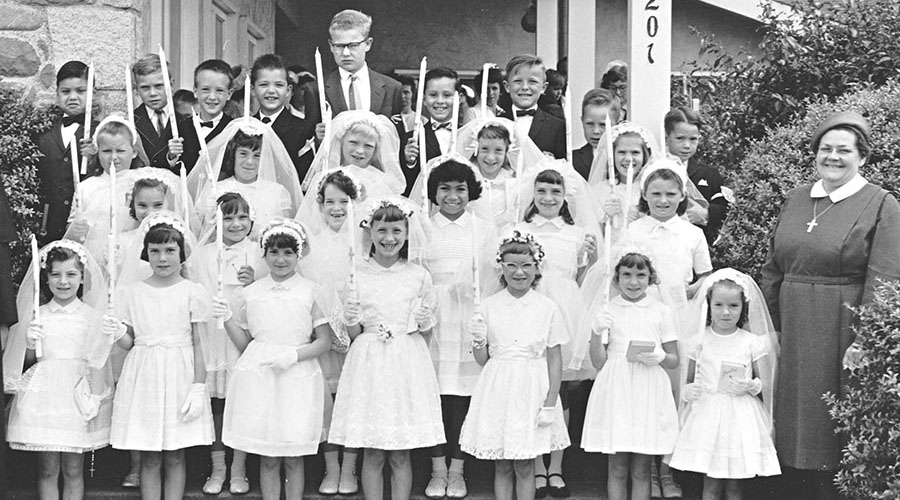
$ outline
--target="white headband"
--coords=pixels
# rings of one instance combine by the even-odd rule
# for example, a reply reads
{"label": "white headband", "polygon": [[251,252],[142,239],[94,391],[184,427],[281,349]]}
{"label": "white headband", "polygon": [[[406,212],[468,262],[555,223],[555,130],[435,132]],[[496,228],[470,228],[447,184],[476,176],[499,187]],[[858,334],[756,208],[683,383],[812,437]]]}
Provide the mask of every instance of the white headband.
{"label": "white headband", "polygon": [[71,240],[63,239],[48,243],[40,252],[40,264],[41,268],[46,268],[47,261],[47,257],[50,251],[56,248],[65,248],[75,253],[82,266],[87,266],[87,253],[84,247],[80,244]]}

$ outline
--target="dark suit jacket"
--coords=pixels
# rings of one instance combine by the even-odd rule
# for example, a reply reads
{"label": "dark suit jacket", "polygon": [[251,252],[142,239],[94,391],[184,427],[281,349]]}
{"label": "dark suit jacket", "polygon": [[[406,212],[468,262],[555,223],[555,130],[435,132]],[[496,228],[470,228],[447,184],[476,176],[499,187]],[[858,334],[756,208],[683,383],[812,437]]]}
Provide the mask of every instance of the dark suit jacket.
{"label": "dark suit jacket", "polygon": [[578,149],[572,151],[573,168],[586,180],[588,179],[593,161],[593,149],[589,143]]}
{"label": "dark suit jacket", "polygon": [[709,245],[713,244],[717,238],[728,211],[729,205],[722,192],[723,179],[717,170],[697,160],[695,156],[688,161],[688,173],[690,179],[709,203],[708,212],[708,222],[706,226],[700,226],[703,230]]}
{"label": "dark suit jacket", "polygon": [[[184,150],[181,159],[189,173],[200,157],[200,145],[199,138],[194,127],[192,117],[185,117],[178,120],[178,126],[179,132],[183,140],[183,146]],[[208,143],[222,132],[232,119],[229,115],[223,114],[222,118],[217,125],[206,137],[205,142]]]}
{"label": "dark suit jacket", "polygon": [[[304,178],[312,162],[313,156],[311,150],[301,157],[297,154],[305,145],[307,141],[315,135],[315,123],[309,120],[302,119],[292,114],[289,108],[285,107],[272,124],[272,129],[281,140],[293,162],[301,183]],[[258,111],[254,116],[258,119],[262,118]]]}
{"label": "dark suit jacket", "polygon": [[552,153],[555,158],[560,159],[566,158],[566,140],[565,135],[566,129],[564,120],[555,117],[538,108],[533,119],[528,135],[533,141],[542,151]]}
{"label": "dark suit jacket", "polygon": [[[57,119],[48,131],[38,136],[37,141],[38,150],[43,154],[37,165],[39,184],[38,194],[43,216],[41,229],[38,238],[41,245],[60,239],[65,232],[74,194],[74,182],[72,174],[71,158],[69,148],[64,146],[61,130],[61,120]],[[74,144],[78,150],[77,143],[83,138],[84,128],[80,123],[76,128]],[[79,164],[81,161],[80,150],[78,154]]]}
{"label": "dark suit jacket", "polygon": [[[407,185],[403,195],[408,197],[412,190],[421,170],[418,157],[413,165],[409,166],[406,161],[405,152],[405,147],[409,140],[414,135],[414,131],[406,132],[402,119],[399,123],[394,122],[400,141],[399,159],[406,181]],[[441,155],[440,144],[431,126],[429,121],[424,128],[425,132],[426,152],[426,159],[430,160]]]}
{"label": "dark suit jacket", "polygon": [[[398,82],[369,68],[370,94],[370,109],[373,113],[383,115],[389,118],[393,115],[398,114],[402,111],[401,86]],[[332,109],[333,117],[342,112],[348,110],[347,102],[342,90],[339,70],[336,69],[327,75],[324,84],[326,97]],[[319,115],[318,106],[314,114]]]}
{"label": "dark suit jacket", "polygon": [[[152,167],[163,168],[178,173],[178,169],[170,166],[167,159],[168,149],[168,142],[172,137],[171,123],[167,123],[165,128],[160,136],[156,131],[153,123],[148,116],[145,104],[142,104],[135,109],[134,114],[135,127],[140,137],[143,149],[147,156]],[[179,126],[179,134],[182,130]]]}

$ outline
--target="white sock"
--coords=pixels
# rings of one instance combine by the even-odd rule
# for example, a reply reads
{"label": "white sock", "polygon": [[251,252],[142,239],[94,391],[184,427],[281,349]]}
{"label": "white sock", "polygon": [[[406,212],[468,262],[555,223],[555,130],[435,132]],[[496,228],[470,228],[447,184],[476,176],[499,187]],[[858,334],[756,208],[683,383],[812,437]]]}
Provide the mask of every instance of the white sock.
{"label": "white sock", "polygon": [[341,476],[344,476],[345,474],[356,475],[357,452],[348,453],[345,449],[341,468]]}
{"label": "white sock", "polygon": [[333,451],[328,451],[324,452],[324,458],[325,462],[326,474],[340,474],[339,451],[335,450]]}
{"label": "white sock", "polygon": [[462,476],[464,472],[464,460],[460,459],[451,459],[449,470],[450,475],[457,474]]}
{"label": "white sock", "polygon": [[438,457],[431,457],[433,470],[432,472],[433,476],[440,477],[447,477],[448,472],[445,455]]}
{"label": "white sock", "polygon": [[237,450],[233,450],[233,458],[231,466],[231,478],[242,478],[246,477],[246,452],[241,451]]}
{"label": "white sock", "polygon": [[222,451],[212,451],[211,453],[212,469],[211,476],[222,477],[220,478],[224,479],[226,474],[225,455],[225,450]]}

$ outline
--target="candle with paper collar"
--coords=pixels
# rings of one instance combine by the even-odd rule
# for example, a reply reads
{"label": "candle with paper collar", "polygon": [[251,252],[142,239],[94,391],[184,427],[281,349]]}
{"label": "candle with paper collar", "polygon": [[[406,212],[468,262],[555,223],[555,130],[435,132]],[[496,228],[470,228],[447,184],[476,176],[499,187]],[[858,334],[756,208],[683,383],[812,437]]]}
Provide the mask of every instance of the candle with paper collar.
{"label": "candle with paper collar", "polygon": [[[92,106],[94,86],[94,74],[93,65],[92,63],[88,66],[87,87],[87,92],[85,108],[85,117],[83,138],[91,138],[91,132]],[[87,166],[88,160],[87,156],[83,156],[81,164],[81,175],[87,175]]]}
{"label": "candle with paper collar", "polygon": [[355,247],[356,239],[356,227],[355,208],[353,199],[351,197],[348,201],[347,214],[345,224],[347,224],[348,231],[349,245],[350,273],[350,282],[355,284],[356,274]]}
{"label": "candle with paper collar", "polygon": [[[179,172],[181,195],[183,207],[182,206],[183,214],[182,214],[184,224],[186,228],[190,228],[190,208],[186,169],[183,163],[180,163],[180,168]],[[212,184],[214,185],[216,181],[211,180]]]}
{"label": "candle with paper collar", "polygon": [[74,191],[73,200],[75,213],[79,213],[82,207],[82,201],[79,187],[80,181],[78,154],[77,146],[78,142],[73,136],[69,147],[70,151],[71,171],[72,169]]}
{"label": "candle with paper collar", "polygon": [[179,138],[176,115],[171,82],[165,53],[161,45],[159,45],[159,56],[164,85],[167,101],[166,110],[171,127],[173,140]]}
{"label": "candle with paper collar", "polygon": [[[41,275],[40,256],[38,245],[35,235],[32,233],[30,242],[31,244],[32,258],[33,280],[34,291],[33,296],[33,321],[40,324],[40,279]],[[35,353],[38,358],[43,358],[42,344],[42,340],[38,338],[35,342]]]}
{"label": "candle with paper collar", "polygon": [[572,128],[572,116],[570,94],[570,87],[567,86],[566,89],[562,104],[564,113],[566,129],[566,157],[569,163],[573,164]]}
{"label": "candle with paper collar", "polygon": [[459,113],[460,101],[459,92],[454,92],[452,103],[451,124],[451,132],[450,151],[454,151],[456,146],[459,124]]}
{"label": "candle with paper collar", "polygon": [[117,168],[116,161],[114,158],[111,163],[109,175],[109,224],[107,260],[107,271],[109,280],[108,287],[108,299],[107,308],[110,314],[114,314],[115,306],[116,258],[115,260],[117,240],[117,202],[118,198],[117,193]]}
{"label": "candle with paper collar", "polygon": [[[224,277],[225,259],[224,230],[223,213],[220,205],[217,205],[215,217],[216,229],[217,268],[217,298],[224,298]],[[224,327],[224,320],[220,316],[217,320],[217,325],[220,329]]]}
{"label": "candle with paper collar", "polygon": [[607,153],[608,183],[609,182],[611,189],[615,184],[615,174],[614,159],[615,155],[612,134],[612,126],[608,112],[605,118],[605,130]]}
{"label": "candle with paper collar", "polygon": [[488,96],[487,98],[488,86],[488,76],[491,65],[490,63],[484,63],[482,72],[481,91],[481,116],[483,119],[487,119],[487,104]]}
{"label": "candle with paper collar", "polygon": [[633,158],[628,161],[626,180],[625,200],[623,206],[624,224],[627,229],[630,221],[629,213],[633,197],[634,169],[634,161]]}
{"label": "candle with paper collar", "polygon": [[248,118],[251,116],[250,109],[251,96],[250,92],[251,90],[251,84],[250,75],[248,74],[245,79],[244,90],[244,117]]}
{"label": "candle with paper collar", "polygon": [[[420,64],[417,92],[416,108],[415,113],[415,124],[414,135],[422,135],[425,130],[420,130],[422,117],[424,93],[425,79],[427,64],[427,57],[423,57]],[[424,163],[421,164],[424,168]]]}
{"label": "candle with paper collar", "polygon": [[134,112],[133,93],[131,69],[130,64],[126,64],[125,67],[126,100],[126,104],[129,123],[134,127]]}
{"label": "candle with paper collar", "polygon": [[318,47],[316,47],[315,54],[315,62],[317,82],[317,87],[319,95],[320,110],[322,117],[323,123],[326,123],[326,108],[327,102],[324,87],[324,82],[325,76],[323,70],[321,55]]}

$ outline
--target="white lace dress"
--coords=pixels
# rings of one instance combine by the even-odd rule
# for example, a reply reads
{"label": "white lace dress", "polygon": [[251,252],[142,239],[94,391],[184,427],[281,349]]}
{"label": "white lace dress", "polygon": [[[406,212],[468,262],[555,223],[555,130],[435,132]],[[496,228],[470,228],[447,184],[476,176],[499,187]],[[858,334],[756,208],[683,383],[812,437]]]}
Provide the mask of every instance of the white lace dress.
{"label": "white lace dress", "polygon": [[387,269],[370,259],[357,262],[358,289],[363,313],[361,321],[363,332],[352,341],[341,375],[332,420],[329,442],[354,448],[372,448],[386,450],[406,450],[437,445],[446,442],[443,426],[438,385],[426,340],[418,331],[413,311],[421,304],[434,309],[434,291],[430,275],[420,266],[402,260]]}
{"label": "white lace dress", "polygon": [[545,401],[550,385],[546,355],[546,348],[566,344],[567,337],[559,309],[553,301],[537,292],[531,291],[516,299],[506,289],[483,300],[482,306],[488,332],[488,346],[490,357],[483,369],[476,385],[468,412],[461,431],[460,446],[462,450],[480,459],[497,460],[524,460],[568,447],[570,443],[561,405],[558,399],[553,423],[547,426],[537,426],[537,416]]}

